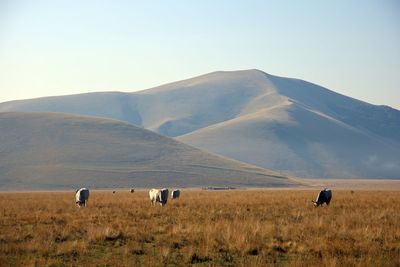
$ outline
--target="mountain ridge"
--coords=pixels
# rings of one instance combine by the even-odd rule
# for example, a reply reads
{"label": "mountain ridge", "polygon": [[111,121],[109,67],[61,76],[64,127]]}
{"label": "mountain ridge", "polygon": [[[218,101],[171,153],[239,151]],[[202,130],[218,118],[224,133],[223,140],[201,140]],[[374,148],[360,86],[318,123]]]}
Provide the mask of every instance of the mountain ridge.
{"label": "mountain ridge", "polygon": [[[400,150],[400,111],[387,106],[377,106],[335,92],[329,89],[303,80],[276,76],[257,70],[243,70],[241,71],[219,71],[133,93],[95,93],[73,96],[0,103],[0,111],[55,111],[102,117],[122,120],[176,139],[205,150],[266,168],[276,169],[296,175],[309,177],[362,178],[400,178],[400,154],[395,150]],[[254,143],[252,150],[247,149],[245,144],[253,144],[252,138],[259,140],[259,147]],[[267,152],[272,148],[276,149],[275,153],[281,157],[272,158]],[[378,163],[377,172],[372,166],[366,167],[369,161]],[[321,161],[322,157],[331,158],[333,163],[329,166],[329,160]],[[224,142],[225,138],[235,140],[232,144]],[[292,159],[285,165],[285,154]],[[325,127],[332,132],[321,130],[318,125]],[[351,144],[346,139],[355,140]],[[258,131],[264,132],[263,137]],[[342,141],[336,136],[342,136]],[[295,144],[292,140],[299,140]]]}

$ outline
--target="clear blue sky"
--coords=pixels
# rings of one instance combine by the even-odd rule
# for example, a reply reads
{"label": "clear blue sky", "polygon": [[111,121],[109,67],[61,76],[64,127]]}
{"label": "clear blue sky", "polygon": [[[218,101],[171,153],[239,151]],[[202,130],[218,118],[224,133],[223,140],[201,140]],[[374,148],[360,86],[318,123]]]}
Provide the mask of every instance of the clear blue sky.
{"label": "clear blue sky", "polygon": [[343,94],[375,104],[384,104],[400,109],[400,1],[377,0],[307,1],[200,0],[118,1],[57,1],[53,0],[41,1],[0,0],[0,102],[34,97],[98,91],[136,91],[218,70],[260,69],[271,74],[302,79],[316,83]]}

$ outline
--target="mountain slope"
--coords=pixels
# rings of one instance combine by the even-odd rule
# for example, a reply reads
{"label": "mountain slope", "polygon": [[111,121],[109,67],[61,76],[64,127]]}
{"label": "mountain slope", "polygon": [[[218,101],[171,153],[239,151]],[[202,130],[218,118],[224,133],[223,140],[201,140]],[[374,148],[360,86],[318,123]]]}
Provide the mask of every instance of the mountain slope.
{"label": "mountain slope", "polygon": [[387,143],[381,141],[373,136],[341,122],[292,103],[261,113],[241,117],[187,134],[177,139],[197,147],[260,166],[269,166],[290,173],[295,173],[300,176],[329,177],[382,177],[382,173],[387,178],[399,178],[399,172],[398,149]]}
{"label": "mountain slope", "polygon": [[345,96],[311,83],[302,80],[273,76],[257,70],[228,72],[216,72],[193,78],[134,93],[98,93],[7,102],[0,105],[0,111],[49,111],[66,112],[113,118],[127,121],[167,136],[175,137],[179,140],[206,150],[263,167],[276,169],[303,176],[318,177],[400,178],[400,111],[384,106],[376,106]]}
{"label": "mountain slope", "polygon": [[172,186],[176,187],[213,185],[224,186],[291,186],[293,182],[273,172],[247,164],[231,160],[204,152],[171,139],[120,121],[55,113],[0,113],[0,152],[1,156],[0,167],[0,189],[68,189],[84,186],[101,188],[120,187],[155,187]]}

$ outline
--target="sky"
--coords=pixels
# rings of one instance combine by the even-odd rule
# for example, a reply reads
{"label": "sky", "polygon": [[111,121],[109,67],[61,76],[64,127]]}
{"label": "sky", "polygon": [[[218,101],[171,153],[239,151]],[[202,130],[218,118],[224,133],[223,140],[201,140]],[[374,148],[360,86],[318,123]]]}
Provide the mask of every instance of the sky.
{"label": "sky", "polygon": [[116,91],[133,92],[219,70],[260,69],[270,74],[301,79],[321,85],[339,93],[378,105],[387,105],[400,110],[400,0],[386,0],[291,1],[243,0],[186,0],[108,1],[0,0],[0,102],[37,97],[103,91]]}

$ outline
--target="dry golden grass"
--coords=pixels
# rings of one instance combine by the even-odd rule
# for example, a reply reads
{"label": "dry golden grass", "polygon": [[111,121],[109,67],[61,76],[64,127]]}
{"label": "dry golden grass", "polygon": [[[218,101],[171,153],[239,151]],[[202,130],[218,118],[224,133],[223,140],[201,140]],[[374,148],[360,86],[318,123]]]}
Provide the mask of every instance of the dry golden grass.
{"label": "dry golden grass", "polygon": [[79,209],[74,205],[74,192],[42,193],[1,193],[0,242],[0,266],[74,266],[78,265],[117,266],[263,266],[267,265],[292,266],[400,266],[400,191],[334,191],[331,207],[313,208],[311,201],[318,191],[260,190],[242,191],[183,191],[180,200],[174,201],[170,200],[164,208],[160,206],[151,207],[146,191],[132,193],[119,191],[115,194],[104,191],[92,191],[88,207]]}

